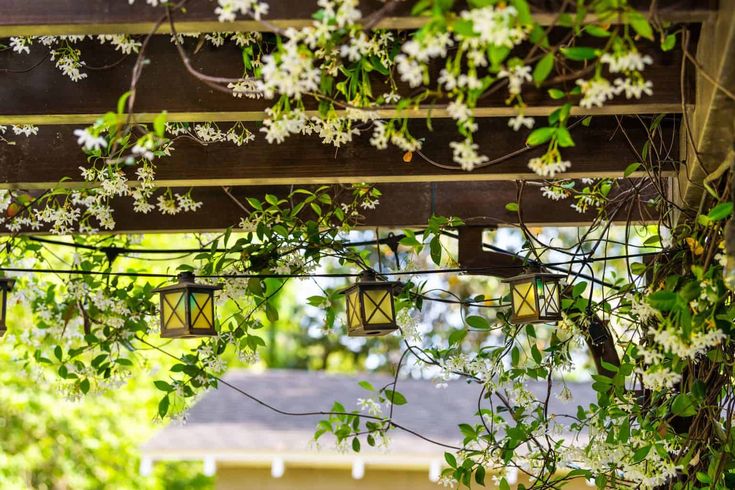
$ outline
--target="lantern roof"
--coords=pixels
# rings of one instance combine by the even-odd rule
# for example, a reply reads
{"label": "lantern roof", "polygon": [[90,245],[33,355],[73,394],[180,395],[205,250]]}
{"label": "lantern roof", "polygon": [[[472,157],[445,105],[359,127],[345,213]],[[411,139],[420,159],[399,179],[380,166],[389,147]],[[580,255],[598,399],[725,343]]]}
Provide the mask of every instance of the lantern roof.
{"label": "lantern roof", "polygon": [[553,279],[562,279],[568,276],[565,274],[553,273],[543,271],[545,272],[527,272],[523,274],[504,279],[501,281],[505,283],[514,282],[521,280],[539,277]]}
{"label": "lantern roof", "polygon": [[184,289],[194,288],[200,290],[209,290],[213,291],[222,289],[222,285],[214,285],[198,283],[195,282],[196,277],[194,273],[189,271],[178,273],[178,282],[175,284],[154,289],[153,292],[160,293],[162,292],[173,291]]}
{"label": "lantern roof", "polygon": [[4,277],[0,277],[0,289],[3,289],[7,291],[13,290],[12,289],[16,280],[14,278]]}

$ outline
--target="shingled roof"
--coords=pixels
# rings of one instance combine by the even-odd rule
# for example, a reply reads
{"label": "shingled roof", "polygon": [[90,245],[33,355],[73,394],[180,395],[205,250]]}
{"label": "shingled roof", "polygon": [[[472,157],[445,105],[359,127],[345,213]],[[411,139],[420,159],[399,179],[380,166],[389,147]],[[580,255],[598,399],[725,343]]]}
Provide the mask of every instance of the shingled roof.
{"label": "shingled roof", "polygon": [[[313,435],[317,424],[323,417],[318,415],[290,416],[277,413],[225,385],[204,395],[188,412],[185,423],[171,423],[142,447],[143,454],[154,459],[200,458],[215,454],[221,459],[223,455],[257,453],[283,454],[314,452]],[[377,387],[390,383],[393,378],[383,375],[352,376],[293,370],[273,370],[262,372],[234,370],[225,375],[225,380],[261,400],[281,410],[292,412],[316,412],[329,410],[334,401],[341,401],[348,410],[356,408],[356,399],[369,397],[369,392],[358,386],[358,381],[365,379]],[[408,400],[409,404],[395,407],[394,421],[433,440],[456,445],[462,439],[457,424],[471,421],[477,410],[481,386],[453,380],[443,390],[427,380],[400,379],[397,388]],[[391,435],[389,452],[424,457],[441,457],[443,449],[404,432],[394,431]],[[550,414],[574,414],[578,404],[587,405],[594,401],[595,394],[587,384],[568,383],[574,397],[571,402],[562,402],[553,395],[550,399]],[[529,383],[528,388],[540,399],[546,394],[546,382]],[[322,451],[332,451],[331,442],[324,440]],[[563,386],[559,382],[551,392],[557,394]]]}

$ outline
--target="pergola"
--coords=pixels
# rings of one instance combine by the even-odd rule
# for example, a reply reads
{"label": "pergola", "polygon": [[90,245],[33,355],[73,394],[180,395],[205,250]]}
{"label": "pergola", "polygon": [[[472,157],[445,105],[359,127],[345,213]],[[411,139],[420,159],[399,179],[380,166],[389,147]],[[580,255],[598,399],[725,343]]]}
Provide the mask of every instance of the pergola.
{"label": "pergola", "polygon": [[[421,226],[433,214],[458,216],[473,225],[492,226],[518,222],[518,213],[505,208],[506,202],[522,201],[523,220],[530,225],[583,225],[596,217],[572,210],[567,203],[544,200],[535,186],[519,184],[540,179],[525,166],[528,158],[543,151],[524,145],[521,138],[507,126],[504,118],[513,115],[500,92],[483,99],[475,112],[480,127],[478,144],[487,152],[492,164],[468,173],[452,165],[433,164],[416,155],[407,163],[399,149],[375,150],[364,135],[338,150],[299,135],[280,145],[266,144],[261,137],[242,147],[215,143],[205,146],[182,140],[171,157],[157,167],[157,185],[179,188],[194,187],[193,196],[204,202],[204,212],[166,217],[156,214],[141,217],[122,202],[115,205],[118,232],[135,231],[218,230],[234,224],[241,211],[222,189],[224,185],[235,195],[285,194],[294,185],[376,182],[383,193],[379,209],[366,212],[365,226]],[[735,1],[712,2],[657,2],[656,20],[686,23],[693,34],[687,44],[667,53],[651,48],[654,64],[646,70],[656,92],[640,101],[616,100],[598,109],[573,108],[572,116],[596,116],[567,156],[575,163],[566,178],[621,177],[647,139],[646,117],[657,114],[669,114],[662,125],[662,135],[676,144],[660,173],[663,187],[681,203],[696,204],[703,178],[721,162],[733,139],[733,101],[714,87],[713,79],[727,88],[735,85],[735,70],[726,63],[735,58]],[[84,159],[72,133],[114,107],[120,94],[128,89],[135,55],[123,56],[106,46],[81,44],[91,77],[76,84],[61,76],[47,59],[14,57],[10,49],[0,53],[3,80],[0,101],[0,125],[40,125],[39,134],[0,149],[0,188],[42,191],[57,186],[83,186],[78,168]],[[169,38],[170,27],[160,20],[160,8],[99,0],[34,1],[0,0],[0,37],[19,35],[144,34],[157,30],[146,51],[150,61],[139,80],[135,119],[149,123],[161,110],[168,110],[167,121],[243,121],[255,134],[269,100],[236,98],[214,90],[190,75]],[[451,161],[445,142],[455,128],[443,107],[426,106],[410,109],[410,117],[432,118],[432,131],[417,129],[417,136],[426,138],[423,153],[435,162]],[[238,77],[231,71],[241,53],[232,46],[215,49],[188,41],[185,45],[192,68],[223,77]],[[377,17],[381,28],[415,29],[425,20],[411,16],[403,2],[364,1],[359,4],[366,18]],[[316,3],[289,0],[272,3],[269,22],[281,28],[305,26]],[[222,30],[208,2],[193,2],[176,23],[178,33]],[[546,116],[555,108],[542,87],[527,98],[529,116]],[[626,219],[656,220],[656,212],[646,206],[647,194],[637,193]],[[264,30],[263,24],[250,20],[237,20],[228,30]],[[533,16],[544,25],[553,23],[554,13],[537,8]],[[627,185],[634,187],[642,172],[626,175]],[[646,12],[647,2],[641,2],[641,11]]]}

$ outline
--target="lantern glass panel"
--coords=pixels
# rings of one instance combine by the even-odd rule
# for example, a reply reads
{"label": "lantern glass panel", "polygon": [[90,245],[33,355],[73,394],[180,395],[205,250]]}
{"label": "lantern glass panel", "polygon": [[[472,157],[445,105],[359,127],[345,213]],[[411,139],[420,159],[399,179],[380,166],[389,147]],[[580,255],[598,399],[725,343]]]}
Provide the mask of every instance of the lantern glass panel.
{"label": "lantern glass panel", "polygon": [[363,292],[363,304],[366,324],[371,325],[392,323],[392,296],[389,290],[382,289],[368,289]]}
{"label": "lantern glass panel", "polygon": [[359,326],[361,323],[360,315],[359,296],[358,290],[356,288],[347,294],[347,304],[348,326],[351,328]]}
{"label": "lantern glass panel", "polygon": [[166,330],[177,329],[183,329],[186,325],[186,302],[184,301],[185,291],[173,291],[171,292],[162,294],[162,322],[163,326]]}
{"label": "lantern glass panel", "polygon": [[555,280],[544,282],[545,296],[545,315],[555,315],[559,314],[560,308],[560,292],[558,284]]}
{"label": "lantern glass panel", "polygon": [[214,320],[212,296],[211,294],[204,292],[192,292],[190,295],[190,309],[193,328],[210,329],[214,327]]}
{"label": "lantern glass panel", "polygon": [[520,317],[528,317],[538,315],[536,295],[537,290],[533,281],[524,281],[512,284],[513,298],[512,296],[513,307],[515,311],[515,316]]}

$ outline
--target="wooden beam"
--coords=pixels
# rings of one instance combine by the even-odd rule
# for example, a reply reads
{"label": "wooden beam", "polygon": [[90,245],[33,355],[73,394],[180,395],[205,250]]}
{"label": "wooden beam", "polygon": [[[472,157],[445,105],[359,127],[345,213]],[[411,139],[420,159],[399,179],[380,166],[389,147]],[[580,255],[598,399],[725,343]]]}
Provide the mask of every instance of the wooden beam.
{"label": "wooden beam", "polygon": [[[113,2],[106,0],[0,0],[0,37],[36,35],[107,34],[117,33],[144,34],[151,31],[156,21],[164,14],[164,9],[148,6],[144,0],[139,0],[132,5],[125,1]],[[311,25],[312,15],[318,8],[316,0],[278,0],[267,2],[270,8],[266,25],[246,17],[231,23],[219,23],[214,13],[216,3],[209,1],[195,1],[186,4],[186,14],[177,14],[177,32],[268,31],[274,26],[281,29]],[[659,21],[680,22],[700,22],[708,17],[710,10],[695,0],[685,1],[661,0],[654,14]],[[376,27],[387,29],[416,29],[425,24],[429,18],[412,16],[411,9],[413,2],[399,1],[387,9]],[[542,25],[548,25],[556,21],[556,13],[545,8],[546,2],[532,1],[534,19]],[[385,3],[378,0],[360,0],[360,9],[365,18],[385,8]],[[645,14],[649,14],[650,1],[632,2]],[[165,23],[158,30],[163,34],[170,30]],[[596,20],[595,15],[588,15],[585,21],[590,22]]]}
{"label": "wooden beam", "polygon": [[[322,144],[316,136],[293,136],[281,144],[268,144],[255,123],[247,125],[256,136],[255,141],[241,147],[228,143],[217,143],[204,146],[188,139],[176,141],[171,156],[159,159],[156,164],[157,184],[161,186],[194,186],[337,183],[362,182],[413,182],[539,179],[527,166],[530,157],[541,155],[545,148],[536,148],[521,152],[485,167],[467,173],[454,165],[448,142],[459,139],[453,121],[437,119],[428,130],[424,121],[414,121],[415,135],[424,138],[423,153],[437,163],[452,165],[453,169],[439,168],[415,154],[410,164],[403,161],[404,153],[396,148],[377,150],[369,144],[370,132],[355,137],[352,143],[339,149]],[[57,186],[82,186],[80,167],[88,164],[72,133],[75,126],[43,126],[36,136],[16,138],[16,145],[0,145],[0,188],[42,189]],[[640,151],[647,140],[646,120],[630,117],[620,118],[592,118],[589,128],[579,124],[571,130],[577,146],[564,149],[564,157],[573,162],[570,171],[564,174],[564,178],[605,177],[621,177],[628,164],[639,160],[635,151]],[[523,149],[528,130],[513,132],[502,119],[485,119],[479,121],[478,143],[481,151],[493,161]],[[664,140],[675,139],[677,122],[672,118],[663,121]],[[676,171],[677,145],[674,145],[673,160],[661,169],[666,175]],[[130,179],[136,180],[131,168]]]}
{"label": "wooden beam", "polygon": [[[47,48],[35,45],[31,55],[20,56],[10,50],[0,52],[0,66],[9,70],[3,74],[3,93],[9,96],[0,97],[0,124],[79,124],[92,124],[101,114],[115,109],[119,96],[129,90],[132,70],[136,57],[132,55],[125,57],[108,45],[101,45],[93,40],[78,43],[82,58],[90,68],[108,67],[100,70],[88,70],[88,78],[75,82],[68,79],[48,60],[34,67],[41,60],[48,56]],[[151,40],[146,56],[151,61],[144,68],[139,81],[134,110],[138,122],[150,122],[161,111],[168,111],[168,121],[185,122],[210,121],[225,122],[262,120],[265,116],[264,110],[272,105],[273,100],[238,98],[211,88],[193,77],[186,70],[168,36],[157,36]],[[653,83],[654,93],[639,100],[629,100],[620,95],[599,108],[585,109],[575,106],[572,114],[604,115],[677,113],[681,111],[679,79],[681,51],[665,52],[650,44],[645,52],[654,59],[654,64],[646,69],[644,76]],[[234,79],[242,76],[241,53],[237,46],[227,45],[217,48],[207,45],[196,51],[197,39],[186,39],[185,44],[193,66],[202,73]],[[506,105],[507,89],[501,88],[483,99],[475,112],[478,117],[511,117],[516,111]],[[524,101],[528,106],[526,113],[531,116],[546,116],[559,107],[559,102],[551,99],[546,90],[529,87],[524,93]],[[399,115],[413,118],[448,118],[444,103],[441,99],[434,104],[404,110]],[[389,91],[384,80],[375,79],[372,91],[380,93]],[[399,114],[393,109],[378,110],[379,116],[387,118]],[[306,109],[314,112],[319,106],[309,97]],[[560,88],[573,89],[574,82],[570,81]],[[403,87],[401,93],[409,93],[411,88]]]}
{"label": "wooden beam", "polygon": [[[518,200],[516,182],[463,182],[384,184],[376,186],[382,193],[379,205],[373,210],[363,210],[364,216],[360,222],[361,227],[425,227],[431,216],[455,216],[474,226],[511,226],[518,221],[517,213],[508,211],[504,205]],[[113,203],[116,226],[114,233],[194,231],[215,231],[238,225],[244,214],[242,208],[219,187],[201,187],[192,190],[192,198],[203,202],[203,207],[195,213],[184,213],[171,216],[154,211],[148,214],[134,213],[130,198],[117,198]],[[543,197],[538,186],[525,186],[521,198],[524,220],[527,225],[562,226],[578,226],[591,223],[597,216],[592,212],[581,214],[571,208],[571,200],[553,201]],[[228,191],[243,204],[246,197],[264,198],[266,193],[284,197],[293,189],[289,186],[230,187]],[[658,214],[646,205],[650,192],[646,191],[640,196],[631,195],[625,202],[632,208],[631,219],[649,221],[657,219]],[[614,217],[616,222],[627,217],[627,211]],[[627,189],[638,181],[632,179],[622,185]],[[0,226],[0,233],[6,233],[5,227]],[[174,189],[186,193],[189,189]],[[32,233],[37,230],[25,230]]]}
{"label": "wooden beam", "polygon": [[687,112],[688,128],[682,128],[681,140],[686,156],[686,165],[681,167],[678,189],[680,202],[684,208],[696,213],[703,191],[703,181],[723,163],[735,143],[735,56],[735,0],[720,0],[719,9],[716,16],[706,22],[702,27],[695,59],[687,68],[696,71],[696,88],[694,104]]}

